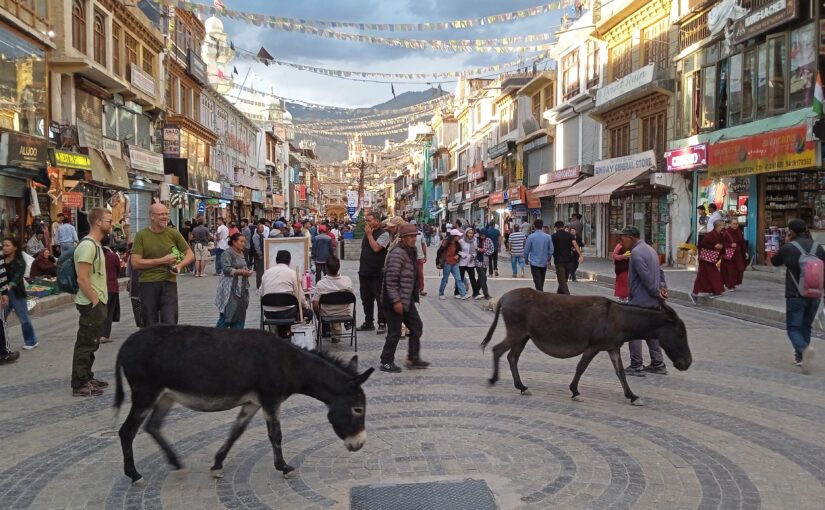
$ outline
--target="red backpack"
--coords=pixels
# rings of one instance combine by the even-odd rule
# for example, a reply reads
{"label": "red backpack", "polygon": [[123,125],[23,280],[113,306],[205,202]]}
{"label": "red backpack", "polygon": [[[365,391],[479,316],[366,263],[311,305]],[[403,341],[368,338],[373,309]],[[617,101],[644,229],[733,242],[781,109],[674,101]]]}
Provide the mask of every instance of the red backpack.
{"label": "red backpack", "polygon": [[823,298],[823,285],[825,282],[825,265],[821,259],[816,255],[819,245],[814,241],[812,244],[810,251],[806,251],[796,240],[790,243],[800,251],[800,257],[798,262],[799,268],[799,280],[796,280],[791,272],[792,278],[796,284],[799,294],[805,298]]}

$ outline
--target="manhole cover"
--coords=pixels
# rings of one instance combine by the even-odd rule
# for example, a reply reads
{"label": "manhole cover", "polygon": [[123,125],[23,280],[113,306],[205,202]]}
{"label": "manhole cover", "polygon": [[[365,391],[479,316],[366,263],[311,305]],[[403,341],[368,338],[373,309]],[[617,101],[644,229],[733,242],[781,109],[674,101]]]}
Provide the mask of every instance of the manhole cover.
{"label": "manhole cover", "polygon": [[442,509],[459,510],[497,510],[497,508],[491,491],[484,480],[466,480],[462,481],[432,482],[409,484],[383,485],[371,485],[352,488],[350,494],[350,510],[438,510]]}

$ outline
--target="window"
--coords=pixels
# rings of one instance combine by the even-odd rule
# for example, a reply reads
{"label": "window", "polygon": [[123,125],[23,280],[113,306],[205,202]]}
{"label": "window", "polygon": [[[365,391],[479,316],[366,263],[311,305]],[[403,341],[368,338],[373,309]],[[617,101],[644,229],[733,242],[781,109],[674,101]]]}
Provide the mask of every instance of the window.
{"label": "window", "polygon": [[544,88],[544,97],[543,101],[542,112],[551,109],[555,105],[554,96],[555,88],[554,84],[548,86]]}
{"label": "window", "polygon": [[564,99],[567,100],[577,95],[580,91],[579,78],[579,65],[578,50],[575,50],[562,58],[562,86]]}
{"label": "window", "polygon": [[632,72],[632,64],[631,39],[626,40],[610,49],[609,58],[610,56],[610,78],[612,82],[619,79]]}
{"label": "window", "polygon": [[729,72],[729,60],[725,59],[719,62],[717,70],[716,105],[717,110],[716,125],[716,129],[723,129],[727,127],[728,107],[728,94]]}
{"label": "window", "polygon": [[189,88],[182,84],[181,83],[180,90],[180,102],[181,100],[180,112],[185,116],[190,117],[192,112],[191,105],[191,98],[190,94],[191,92]]}
{"label": "window", "polygon": [[86,54],[87,45],[86,42],[86,14],[83,0],[73,0],[72,11],[72,46],[79,51]]}
{"label": "window", "polygon": [[99,11],[95,9],[93,28],[94,32],[93,41],[93,57],[96,62],[104,66],[106,65],[106,31],[105,26],[106,20],[104,15]]}
{"label": "window", "polygon": [[768,78],[768,113],[772,114],[785,111],[787,107],[786,101],[787,97],[788,69],[787,35],[785,34],[769,37],[767,42],[768,46],[768,60],[767,64]]}
{"label": "window", "polygon": [[142,49],[142,65],[141,67],[144,72],[151,76],[155,76],[154,67],[154,56],[149,48],[144,46]]}
{"label": "window", "polygon": [[702,69],[702,95],[701,99],[702,103],[701,129],[711,129],[715,128],[716,112],[715,89],[716,85],[716,66],[710,66]]}
{"label": "window", "polygon": [[764,117],[767,107],[767,83],[768,79],[767,58],[767,44],[764,43],[759,46],[757,68],[758,68],[757,81],[757,94],[756,115],[758,119]]}
{"label": "window", "polygon": [[34,135],[44,136],[47,125],[45,121],[47,97],[46,90],[46,82],[45,55],[43,50],[27,42],[11,31],[0,27],[0,45],[3,49],[0,53],[0,68],[3,72],[2,79],[2,100],[0,100],[0,128],[17,131]]}
{"label": "window", "polygon": [[663,111],[643,118],[641,119],[642,131],[642,145],[641,150],[654,150],[659,155],[665,154],[666,146],[666,142],[667,138],[666,133],[666,112]]}
{"label": "window", "polygon": [[541,119],[541,109],[542,105],[541,98],[541,92],[538,92],[531,97],[531,113],[534,119],[539,120]]}
{"label": "window", "polygon": [[666,18],[642,30],[643,50],[643,57],[642,66],[653,63],[657,69],[664,69],[668,67],[669,44],[668,37],[668,22]]}
{"label": "window", "polygon": [[737,54],[730,58],[728,85],[727,107],[728,111],[728,118],[727,125],[731,127],[740,123],[742,107],[742,66],[743,54]]}
{"label": "window", "polygon": [[611,158],[625,156],[630,154],[629,128],[629,124],[626,124],[609,129],[609,152]]}
{"label": "window", "polygon": [[139,65],[139,59],[138,54],[139,46],[137,40],[127,33],[125,35],[125,58],[126,70],[125,72],[127,79],[131,80],[131,64]]}
{"label": "window", "polygon": [[743,59],[742,66],[742,88],[741,111],[741,122],[747,122],[753,120],[754,116],[754,112],[757,80],[756,81],[757,67],[757,50],[753,49],[746,52]]}
{"label": "window", "polygon": [[795,109],[811,107],[816,69],[815,30],[813,23],[795,30],[791,34],[790,74],[791,78],[789,85],[789,107]]}
{"label": "window", "polygon": [[122,38],[120,25],[113,23],[112,28],[112,65],[115,76],[122,76],[121,61],[121,38]]}
{"label": "window", "polygon": [[600,49],[599,45],[596,41],[588,40],[587,43],[587,59],[586,78],[587,82],[586,87],[591,88],[597,86],[599,81],[600,73]]}
{"label": "window", "polygon": [[467,151],[463,151],[459,154],[458,161],[458,177],[465,177],[467,174]]}

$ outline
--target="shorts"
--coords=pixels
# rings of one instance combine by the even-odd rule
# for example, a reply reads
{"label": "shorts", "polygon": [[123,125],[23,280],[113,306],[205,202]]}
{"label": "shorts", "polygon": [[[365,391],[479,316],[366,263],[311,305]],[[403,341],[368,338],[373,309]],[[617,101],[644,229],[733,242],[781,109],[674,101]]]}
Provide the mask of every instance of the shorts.
{"label": "shorts", "polygon": [[202,243],[193,243],[194,252],[196,261],[207,261],[210,257],[210,252],[208,248],[208,244]]}

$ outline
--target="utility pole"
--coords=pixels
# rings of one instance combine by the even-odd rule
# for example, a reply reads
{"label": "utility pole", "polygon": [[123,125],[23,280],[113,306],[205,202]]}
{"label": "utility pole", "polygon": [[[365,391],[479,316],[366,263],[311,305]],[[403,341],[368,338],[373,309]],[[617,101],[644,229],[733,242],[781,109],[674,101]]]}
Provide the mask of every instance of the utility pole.
{"label": "utility pole", "polygon": [[364,183],[366,163],[362,156],[359,162],[359,186],[358,190],[359,210],[363,210],[364,198]]}

